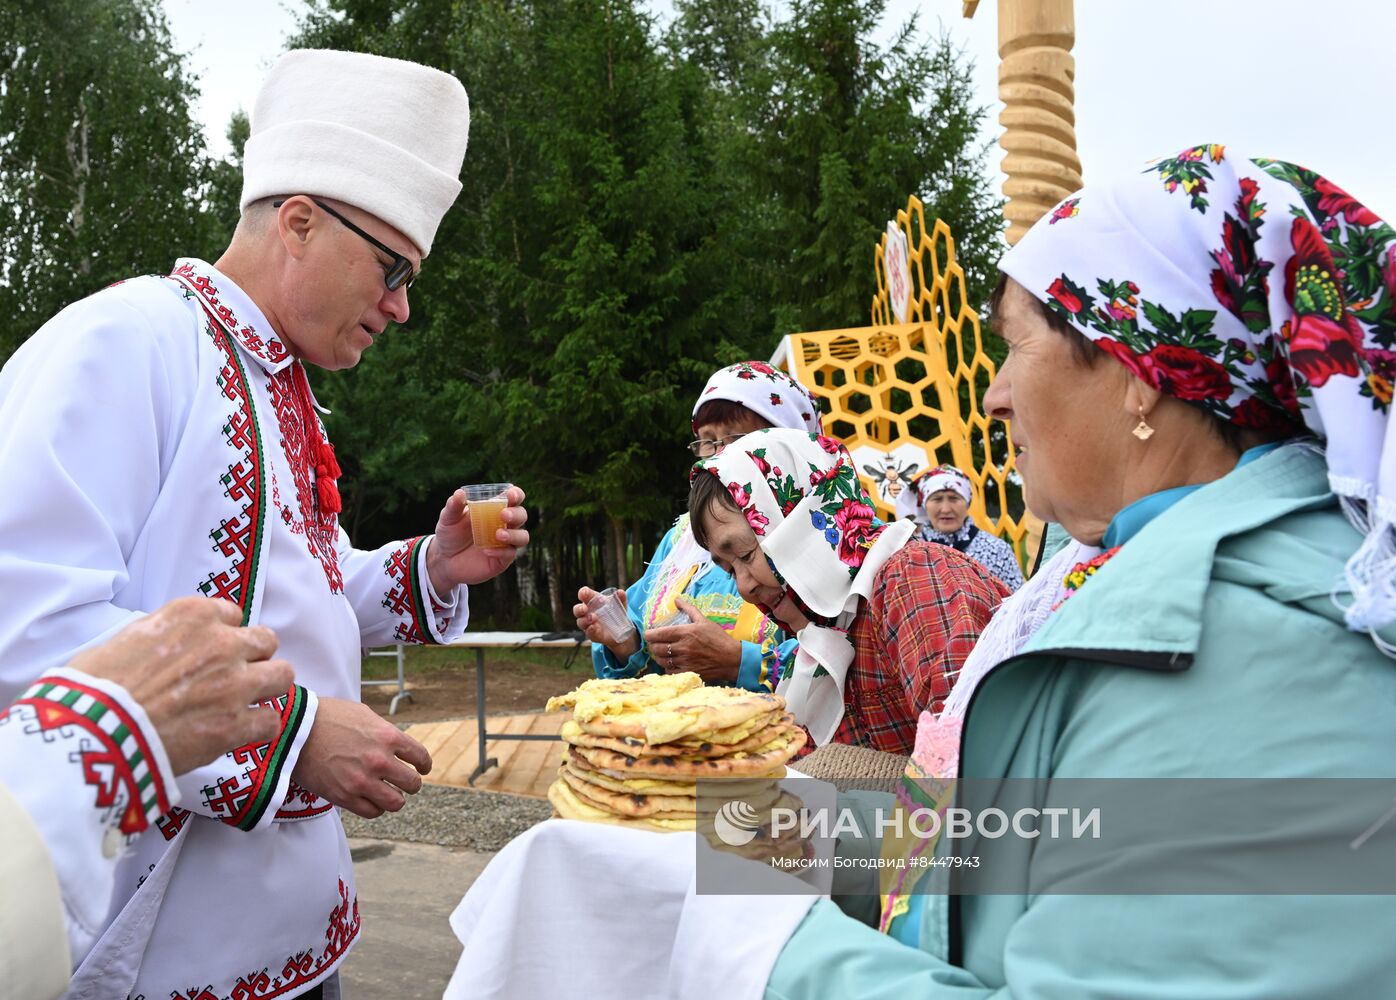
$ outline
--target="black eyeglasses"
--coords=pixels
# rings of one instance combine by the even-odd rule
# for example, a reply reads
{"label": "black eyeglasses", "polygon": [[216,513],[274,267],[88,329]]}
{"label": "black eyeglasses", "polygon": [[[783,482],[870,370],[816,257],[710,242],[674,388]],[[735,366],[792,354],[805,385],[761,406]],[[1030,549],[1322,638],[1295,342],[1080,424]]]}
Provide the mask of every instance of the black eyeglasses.
{"label": "black eyeglasses", "polygon": [[[355,224],[331,207],[318,199],[311,197],[314,204],[341,222],[344,226],[390,257],[393,261],[383,277],[388,291],[394,291],[403,286],[411,288],[416,278],[411,261],[383,243]],[[279,208],[284,203],[284,199],[273,202],[273,208]]]}

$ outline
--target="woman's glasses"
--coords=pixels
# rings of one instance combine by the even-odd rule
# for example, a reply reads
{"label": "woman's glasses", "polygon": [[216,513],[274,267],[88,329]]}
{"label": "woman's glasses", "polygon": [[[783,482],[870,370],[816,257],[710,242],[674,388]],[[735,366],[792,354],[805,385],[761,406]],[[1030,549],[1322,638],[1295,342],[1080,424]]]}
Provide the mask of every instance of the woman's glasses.
{"label": "woman's glasses", "polygon": [[688,444],[688,448],[697,458],[707,458],[715,456],[727,446],[744,435],[738,434],[733,434],[718,440],[698,438]]}

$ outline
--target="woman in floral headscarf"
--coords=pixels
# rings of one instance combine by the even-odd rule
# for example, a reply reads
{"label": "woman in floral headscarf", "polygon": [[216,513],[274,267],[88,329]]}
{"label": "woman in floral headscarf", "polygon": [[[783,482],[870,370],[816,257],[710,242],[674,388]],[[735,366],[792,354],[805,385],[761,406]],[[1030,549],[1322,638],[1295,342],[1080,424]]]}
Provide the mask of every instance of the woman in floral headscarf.
{"label": "woman in floral headscarf", "polygon": [[[574,609],[578,626],[591,640],[594,670],[598,677],[625,677],[676,670],[698,671],[708,683],[726,683],[754,690],[772,690],[785,662],[793,661],[796,645],[764,611],[742,600],[730,575],[713,563],[709,554],[694,540],[686,513],[679,518],[662,540],[642,577],[621,594],[637,635],[624,645],[606,645],[611,638],[597,626],[585,603],[597,592],[584,586]],[[818,432],[821,419],[818,404],[811,392],[786,373],[760,361],[747,361],[720,369],[711,376],[694,405],[692,427],[696,439],[688,447],[698,459],[721,453],[727,443],[750,431],[767,427],[783,427]],[[678,612],[688,615],[688,624],[663,624]]]}
{"label": "woman in floral headscarf", "polygon": [[[991,311],[1010,352],[983,403],[991,415],[1011,422],[1028,507],[1103,552],[1049,581],[1036,597],[1052,609],[1026,643],[957,688],[959,738],[941,756],[958,754],[958,805],[1005,793],[1013,777],[1036,789],[1061,789],[1075,778],[1243,779],[1266,818],[1208,825],[1207,781],[1131,783],[1135,806],[1164,804],[1164,819],[1092,853],[1014,836],[939,842],[938,857],[956,863],[951,895],[913,896],[882,935],[819,901],[786,943],[768,981],[767,998],[930,996],[971,1000],[993,997],[1348,997],[1389,995],[1396,978],[1396,952],[1373,927],[1396,926],[1391,860],[1396,840],[1389,789],[1334,779],[1396,777],[1396,599],[1396,439],[1389,422],[1396,339],[1396,232],[1358,201],[1313,171],[1206,144],[1079,193],[1038,223],[1004,259]],[[1330,809],[1288,806],[1300,787],[1343,788]],[[970,863],[995,875],[996,894],[977,895]]]}
{"label": "woman in floral headscarf", "polygon": [[942,465],[924,473],[897,497],[896,512],[901,518],[911,518],[918,523],[918,536],[923,540],[954,547],[985,567],[1012,591],[1016,591],[1024,582],[1021,568],[1011,546],[998,536],[980,529],[968,511],[974,495],[972,484],[966,473],[951,465]]}
{"label": "woman in floral headscarf", "polygon": [[981,566],[953,549],[910,539],[915,526],[907,520],[888,525],[877,518],[845,447],[832,439],[786,430],[767,430],[744,436],[719,455],[695,465],[689,505],[695,537],[733,574],[744,599],[763,608],[800,638],[799,650],[776,689],[818,746],[833,741],[907,755],[911,751],[919,711],[938,711],[981,630],[1008,591]]}
{"label": "woman in floral headscarf", "polygon": [[[682,946],[658,966],[670,979],[652,986],[685,997],[748,981],[757,964],[768,1000],[935,1000],[1391,997],[1396,953],[1383,929],[1396,926],[1396,663],[1387,655],[1396,636],[1396,440],[1389,423],[1396,332],[1396,232],[1357,200],[1315,172],[1208,144],[1082,191],[1039,222],[1002,261],[993,321],[1011,349],[983,405],[1012,426],[1027,503],[1037,515],[1062,524],[1081,547],[1104,550],[1030,582],[1004,604],[1020,623],[997,642],[998,658],[963,676],[945,713],[963,720],[953,747],[918,741],[917,755],[959,756],[954,803],[972,816],[970,835],[940,840],[932,850],[941,892],[915,896],[882,934],[821,899],[804,911],[795,895],[705,895],[667,852],[637,876],[635,850],[615,862],[631,884],[657,885],[669,873],[667,904],[608,927],[610,937],[633,942],[652,929],[653,912],[676,912]],[[745,517],[766,550],[792,524],[830,516],[822,503],[770,504],[806,466],[766,458],[777,487],[753,459],[718,482],[748,494]],[[1103,806],[1096,834],[1049,836],[1048,812],[1006,814],[1025,795],[1032,806]],[[857,526],[840,499],[830,537],[806,539],[806,549],[821,557]],[[788,578],[765,593],[767,603],[804,589]],[[833,566],[818,576],[846,586],[847,573]],[[736,950],[724,927],[751,929]],[[761,551],[734,553],[758,572]],[[568,841],[554,869],[579,855]],[[510,914],[525,893],[502,894]]]}

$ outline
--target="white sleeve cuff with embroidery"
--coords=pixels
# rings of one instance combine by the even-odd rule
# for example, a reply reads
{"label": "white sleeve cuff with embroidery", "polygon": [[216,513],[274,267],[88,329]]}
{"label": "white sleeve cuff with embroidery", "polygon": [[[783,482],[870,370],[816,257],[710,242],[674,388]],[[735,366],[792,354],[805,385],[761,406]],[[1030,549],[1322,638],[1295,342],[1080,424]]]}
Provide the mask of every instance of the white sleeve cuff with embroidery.
{"label": "white sleeve cuff with embroidery", "polygon": [[165,748],[143,708],[119,685],[66,667],[51,670],[33,684],[0,717],[0,780],[23,806],[40,833],[57,871],[75,952],[85,937],[99,932],[111,896],[116,861],[136,835],[144,831],[178,801],[179,793]]}
{"label": "white sleeve cuff with embroidery", "polygon": [[452,589],[446,599],[437,593],[428,570],[427,556],[435,535],[427,537],[419,548],[418,559],[418,576],[425,584],[423,589],[430,604],[430,612],[436,635],[443,640],[463,634],[468,618],[468,586],[460,583]]}

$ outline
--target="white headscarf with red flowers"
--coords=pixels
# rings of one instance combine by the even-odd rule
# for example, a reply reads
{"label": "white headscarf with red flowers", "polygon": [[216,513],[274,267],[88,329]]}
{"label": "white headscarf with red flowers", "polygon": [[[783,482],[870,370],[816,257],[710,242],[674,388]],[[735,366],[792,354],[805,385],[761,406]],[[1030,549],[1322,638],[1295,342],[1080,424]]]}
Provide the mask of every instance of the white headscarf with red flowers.
{"label": "white headscarf with red flowers", "polygon": [[812,392],[789,375],[765,362],[752,360],[735,364],[719,370],[711,376],[694,405],[693,412],[695,418],[701,406],[711,400],[726,400],[739,403],[766,420],[772,427],[802,430],[815,434],[822,433],[821,416],[817,399]]}
{"label": "white headscarf with red flowers", "polygon": [[1396,379],[1396,231],[1346,192],[1315,172],[1280,161],[1247,158],[1221,145],[1201,145],[1149,165],[1143,172],[1086,188],[1039,221],[1000,262],[1000,268],[1146,383],[1244,429],[1308,431],[1325,438],[1330,484],[1366,541],[1347,564],[1347,624],[1355,631],[1372,631],[1396,620],[1396,435],[1389,434],[1393,383]]}
{"label": "white headscarf with red flowers", "polygon": [[799,722],[807,727],[817,746],[830,741],[844,715],[843,684],[855,652],[847,633],[862,599],[867,598],[881,565],[907,542],[916,527],[909,520],[890,525],[880,521],[857,476],[855,465],[844,446],[831,438],[787,429],[770,429],[746,435],[730,445],[720,455],[697,463],[693,475],[716,474],[743,512],[776,575],[812,622],[799,633],[799,654],[776,686]]}

